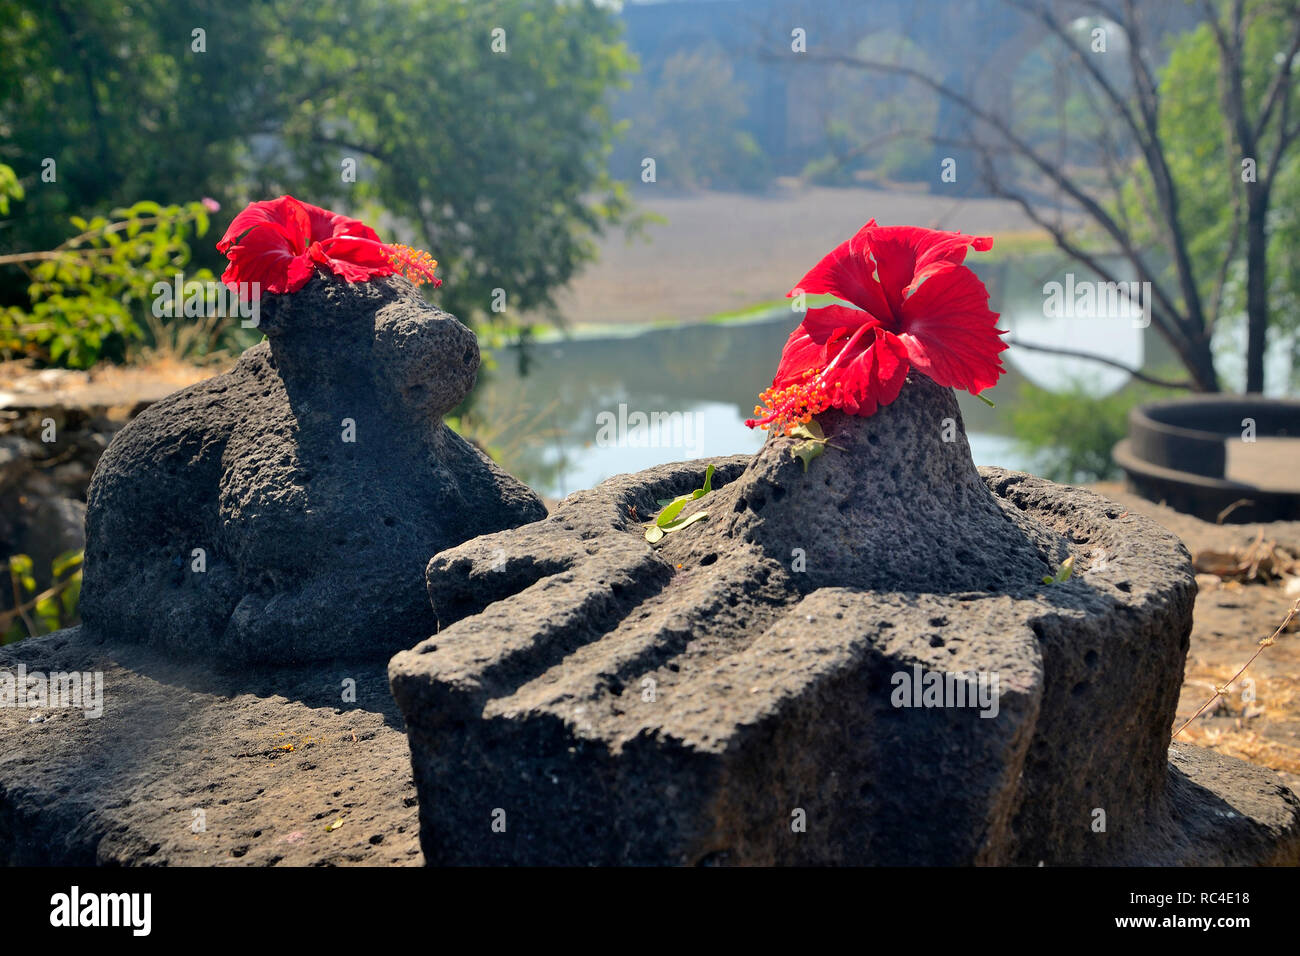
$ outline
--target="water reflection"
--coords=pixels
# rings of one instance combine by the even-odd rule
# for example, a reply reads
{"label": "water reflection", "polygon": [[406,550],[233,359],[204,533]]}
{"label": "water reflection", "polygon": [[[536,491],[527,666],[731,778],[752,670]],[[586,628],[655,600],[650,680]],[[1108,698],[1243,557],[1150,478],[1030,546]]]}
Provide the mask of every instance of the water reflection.
{"label": "water reflection", "polygon": [[[766,437],[743,426],[758,395],[769,384],[783,344],[800,316],[782,308],[750,321],[653,329],[614,336],[582,336],[530,344],[528,375],[520,376],[515,358],[507,350],[480,390],[478,408],[485,418],[505,423],[491,441],[504,466],[543,494],[559,497],[620,473],[635,471],[665,461],[754,452]],[[1035,342],[1097,352],[1138,366],[1153,338],[1129,319],[1048,318],[1044,316],[1042,284],[1063,269],[1060,258],[978,268],[1003,316],[1002,327]],[[1064,387],[1071,379],[1088,379],[1101,394],[1122,386],[1128,375],[1079,360],[1012,349],[1005,354],[1009,371],[991,394],[999,408],[991,409],[964,393],[957,394],[976,463],[1028,470],[1033,465],[1013,446],[1008,414],[1026,377],[1044,388]],[[653,428],[639,429],[635,413],[689,415],[690,430],[676,440],[663,441]]]}

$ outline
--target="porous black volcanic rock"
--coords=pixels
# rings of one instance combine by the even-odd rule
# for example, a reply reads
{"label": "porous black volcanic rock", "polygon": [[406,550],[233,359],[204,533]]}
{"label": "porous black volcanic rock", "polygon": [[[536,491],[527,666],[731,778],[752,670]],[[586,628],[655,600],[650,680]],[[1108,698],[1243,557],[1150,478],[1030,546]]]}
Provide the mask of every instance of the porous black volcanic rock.
{"label": "porous black volcanic rock", "polygon": [[107,642],[76,626],[0,648],[0,678],[80,674],[82,688],[97,687],[98,716],[86,717],[78,706],[0,706],[0,866],[264,866],[411,865],[420,863],[409,753],[400,715],[388,691],[384,661],[315,661],[295,667],[248,667],[236,672],[216,670],[208,660],[184,660],[139,643]]}
{"label": "porous black volcanic rock", "polygon": [[[952,393],[914,377],[895,402],[868,419],[822,415],[831,447],[804,470],[789,438],[772,438],[754,458],[717,459],[712,492],[686,507],[710,516],[649,546],[643,523],[665,499],[700,488],[709,461],[665,465],[570,496],[543,522],[470,541],[433,558],[426,578],[441,631],[390,662],[390,683],[406,720],[421,811],[421,843],[428,863],[992,864],[1286,862],[1300,857],[1300,803],[1268,773],[1187,747],[1171,766],[1169,741],[1188,643],[1195,586],[1188,554],[1176,537],[1096,495],[1013,472],[973,467]],[[1042,583],[1070,556],[1077,570],[1065,583]],[[938,680],[944,692],[931,702],[922,692]]]}
{"label": "porous black volcanic rock", "polygon": [[138,641],[220,661],[285,663],[388,655],[428,635],[436,624],[423,594],[422,572],[432,554],[480,534],[535,521],[546,514],[540,499],[440,422],[473,386],[479,360],[476,339],[457,319],[426,304],[409,281],[395,277],[354,284],[320,274],[295,294],[263,297],[260,329],[268,339],[245,352],[230,372],[182,390],[147,409],[118,434],[98,464],[88,492],[87,539],[81,609],[87,631],[104,638]]}
{"label": "porous black volcanic rock", "polygon": [[[722,489],[706,504],[711,519],[687,532],[667,536],[662,547],[663,557],[689,567],[741,545],[754,545],[766,557],[789,567],[796,547],[805,553],[804,572],[789,575],[790,586],[803,593],[834,586],[941,593],[1016,590],[1052,572],[1068,554],[1059,535],[1017,509],[1000,507],[973,464],[953,391],[915,375],[885,412],[863,418],[831,410],[818,417],[831,443],[805,474],[802,462],[789,453],[796,440],[783,439],[766,444],[737,480]],[[683,517],[705,506],[684,509]]]}

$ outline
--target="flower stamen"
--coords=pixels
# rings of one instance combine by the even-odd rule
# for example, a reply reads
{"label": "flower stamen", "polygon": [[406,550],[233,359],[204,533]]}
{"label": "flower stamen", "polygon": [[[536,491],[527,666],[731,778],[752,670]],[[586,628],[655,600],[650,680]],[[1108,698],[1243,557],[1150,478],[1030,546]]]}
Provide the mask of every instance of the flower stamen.
{"label": "flower stamen", "polygon": [[433,274],[438,263],[428,252],[399,244],[389,244],[388,248],[392,265],[396,273],[416,284],[432,283],[435,288],[441,285],[441,280]]}
{"label": "flower stamen", "polygon": [[838,393],[840,386],[837,382],[833,389],[827,387],[819,369],[808,369],[803,372],[801,381],[780,388],[770,387],[759,395],[760,404],[754,407],[754,416],[762,416],[745,421],[748,427],[760,427],[778,434],[789,435],[798,425],[807,423],[816,415],[834,404],[833,392]]}

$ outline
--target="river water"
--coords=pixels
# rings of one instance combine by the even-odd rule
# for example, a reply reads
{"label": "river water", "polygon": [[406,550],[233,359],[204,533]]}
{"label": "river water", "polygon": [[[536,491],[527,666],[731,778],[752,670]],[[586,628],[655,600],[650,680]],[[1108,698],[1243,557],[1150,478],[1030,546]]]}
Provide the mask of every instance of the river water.
{"label": "river water", "polygon": [[[497,428],[486,440],[502,465],[540,493],[558,498],[620,473],[636,471],[666,461],[755,452],[767,434],[744,427],[759,393],[770,384],[783,344],[801,316],[783,306],[745,320],[647,329],[622,328],[554,337],[529,344],[527,374],[520,374],[517,349],[499,351],[477,394],[476,413]],[[1002,313],[1000,327],[1025,340],[1103,354],[1135,367],[1168,362],[1168,346],[1132,316],[1048,317],[1043,285],[1073,272],[1079,279],[1092,278],[1055,255],[974,266],[991,291],[991,308]],[[1019,399],[1020,385],[1026,380],[1056,391],[1077,380],[1097,395],[1123,388],[1129,374],[1090,362],[1013,348],[1002,354],[1009,371],[988,395],[998,404],[992,409],[963,392],[957,394],[975,463],[1032,471],[1033,463],[1018,450],[1010,433],[1008,412]]]}

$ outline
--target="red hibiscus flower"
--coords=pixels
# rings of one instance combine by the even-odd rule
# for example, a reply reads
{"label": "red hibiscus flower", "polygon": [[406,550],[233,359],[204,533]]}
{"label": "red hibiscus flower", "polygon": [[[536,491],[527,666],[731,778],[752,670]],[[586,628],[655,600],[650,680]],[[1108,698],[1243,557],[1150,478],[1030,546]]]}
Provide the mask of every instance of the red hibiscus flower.
{"label": "red hibiscus flower", "polygon": [[998,354],[1007,347],[995,325],[998,315],[987,308],[988,289],[963,262],[969,246],[983,252],[991,248],[993,239],[907,226],[880,227],[874,219],[820,261],[789,294],[830,294],[857,307],[833,305],[811,310],[787,340],[772,386],[762,394],[748,427],[776,428],[785,433],[830,406],[864,417],[895,400],[910,369],[915,368],[943,386],[964,389],[976,394],[995,384],[1004,369]]}
{"label": "red hibiscus flower", "polygon": [[216,247],[230,262],[221,279],[232,288],[240,283],[258,283],[261,292],[292,293],[302,288],[320,267],[350,282],[363,282],[378,276],[402,274],[416,282],[427,281],[439,286],[442,282],[431,273],[436,263],[427,254],[404,246],[392,246],[382,243],[375,232],[362,222],[313,206],[286,195],[273,200],[252,203],[236,217]]}

